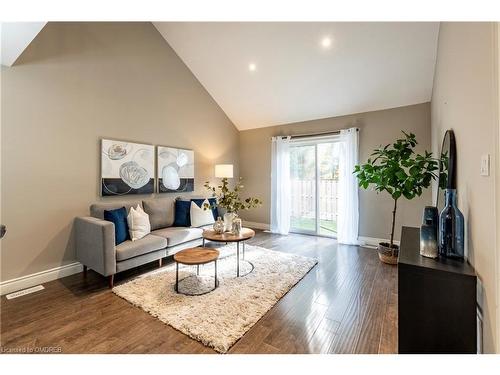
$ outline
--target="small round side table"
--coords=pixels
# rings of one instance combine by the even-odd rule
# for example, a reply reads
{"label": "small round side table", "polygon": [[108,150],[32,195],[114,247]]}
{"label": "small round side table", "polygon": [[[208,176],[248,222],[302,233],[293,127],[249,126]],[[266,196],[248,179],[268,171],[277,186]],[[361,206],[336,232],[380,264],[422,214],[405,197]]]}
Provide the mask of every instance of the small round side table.
{"label": "small round side table", "polygon": [[[200,247],[190,248],[179,251],[174,256],[174,260],[176,263],[176,277],[175,290],[177,293],[191,296],[203,295],[211,292],[216,289],[218,285],[217,274],[217,260],[219,256],[219,251],[215,249]],[[179,290],[179,282],[196,275],[191,275],[179,280],[179,264],[188,265],[190,266],[195,265],[197,266],[197,275],[199,275],[199,265],[210,263],[210,262],[214,262],[214,288],[208,291],[194,294],[181,292]]]}
{"label": "small round side table", "polygon": [[[206,240],[217,242],[236,242],[236,248],[237,268],[236,273],[237,277],[241,277],[246,276],[251,273],[254,269],[254,265],[249,261],[245,259],[245,241],[250,239],[255,236],[255,231],[249,228],[242,228],[240,233],[237,235],[230,232],[225,232],[221,234],[216,233],[214,230],[208,229],[203,230],[203,247]],[[243,257],[241,260],[249,264],[251,267],[250,271],[242,275],[240,274],[240,242],[242,243],[243,251]]]}

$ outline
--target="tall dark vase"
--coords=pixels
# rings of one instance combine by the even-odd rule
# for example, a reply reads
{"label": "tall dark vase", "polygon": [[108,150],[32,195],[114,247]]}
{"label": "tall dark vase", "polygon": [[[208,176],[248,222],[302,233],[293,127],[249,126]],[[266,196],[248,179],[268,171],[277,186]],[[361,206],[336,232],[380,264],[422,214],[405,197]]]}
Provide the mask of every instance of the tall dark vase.
{"label": "tall dark vase", "polygon": [[436,258],[438,257],[438,237],[439,217],[439,213],[437,207],[431,206],[424,207],[422,223],[420,230],[420,254],[425,257]]}
{"label": "tall dark vase", "polygon": [[443,257],[451,258],[460,260],[464,260],[464,219],[463,215],[458,208],[456,202],[456,189],[446,189],[445,194],[445,206],[440,215],[439,224],[440,228],[439,255]]}

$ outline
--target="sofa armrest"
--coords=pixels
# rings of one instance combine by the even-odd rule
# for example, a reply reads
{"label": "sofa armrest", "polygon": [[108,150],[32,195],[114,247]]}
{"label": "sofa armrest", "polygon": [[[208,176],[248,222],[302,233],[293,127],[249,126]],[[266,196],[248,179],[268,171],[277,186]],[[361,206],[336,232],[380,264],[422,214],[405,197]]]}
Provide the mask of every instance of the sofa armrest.
{"label": "sofa armrest", "polygon": [[111,222],[91,217],[77,217],[75,220],[76,244],[76,256],[78,261],[84,265],[105,276],[116,274],[116,262],[115,233],[114,224]]}

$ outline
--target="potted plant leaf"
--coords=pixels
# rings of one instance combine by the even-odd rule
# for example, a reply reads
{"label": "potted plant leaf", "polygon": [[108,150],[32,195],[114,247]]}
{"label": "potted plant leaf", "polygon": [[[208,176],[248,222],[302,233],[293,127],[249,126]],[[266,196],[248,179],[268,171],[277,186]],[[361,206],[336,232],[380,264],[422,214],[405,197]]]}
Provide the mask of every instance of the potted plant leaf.
{"label": "potted plant leaf", "polygon": [[[224,219],[225,230],[230,230],[234,218],[236,218],[240,210],[246,210],[260,206],[263,202],[258,198],[250,197],[243,199],[239,196],[244,187],[242,183],[242,177],[240,177],[233,189],[230,189],[227,177],[221,179],[221,184],[216,187],[209,184],[209,181],[205,182],[204,187],[211,192],[213,197],[216,197],[217,205],[225,210]],[[206,209],[210,207],[203,207]]]}
{"label": "potted plant leaf", "polygon": [[385,191],[393,198],[392,222],[389,243],[381,242],[378,246],[378,252],[380,260],[389,264],[396,264],[400,248],[394,244],[394,235],[396,215],[398,201],[401,197],[410,200],[422,194],[423,190],[429,187],[433,179],[438,178],[439,160],[432,157],[432,153],[425,151],[423,155],[415,153],[414,149],[417,144],[416,137],[413,133],[408,134],[403,131],[404,138],[398,139],[392,144],[377,148],[371,155],[366,164],[355,166],[354,173],[358,179],[359,186],[364,189],[368,189],[371,185],[377,193]]}

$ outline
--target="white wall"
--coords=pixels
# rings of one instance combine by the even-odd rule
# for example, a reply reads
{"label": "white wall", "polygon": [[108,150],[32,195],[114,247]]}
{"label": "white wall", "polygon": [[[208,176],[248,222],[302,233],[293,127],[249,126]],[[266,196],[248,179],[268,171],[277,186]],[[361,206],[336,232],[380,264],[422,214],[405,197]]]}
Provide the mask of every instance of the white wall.
{"label": "white wall", "polygon": [[[429,151],[431,147],[430,108],[430,103],[423,103],[414,105],[337,117],[241,131],[239,144],[240,152],[240,175],[245,178],[245,194],[263,199],[264,204],[258,208],[243,212],[242,216],[246,221],[270,224],[271,136],[310,133],[318,133],[337,130],[355,126],[359,128],[360,147],[360,162],[366,162],[374,148],[393,142],[402,136],[402,130],[416,134],[418,142],[416,152],[421,153],[425,150]],[[371,189],[365,190],[361,188],[359,192],[360,206],[360,236],[373,238],[388,239],[390,235],[393,203],[392,198],[386,193],[379,194]],[[399,241],[402,226],[420,226],[422,211],[425,206],[431,204],[431,189],[425,189],[422,196],[409,201],[402,198],[398,203],[395,237]]]}
{"label": "white wall", "polygon": [[[75,260],[74,235],[72,225],[75,216],[86,215],[90,204],[99,199],[110,201],[113,197],[99,198],[100,156],[100,138],[106,138],[193,149],[195,153],[195,195],[207,194],[203,182],[213,177],[213,166],[217,163],[233,163],[238,175],[238,131],[220,108],[152,25],[144,22],[121,23],[93,22],[48,23],[11,68],[1,67],[2,112],[1,169],[2,220],[9,231],[2,241],[0,280],[5,281],[72,264]],[[127,196],[120,199],[140,199],[150,196]],[[173,198],[177,194],[161,194]]]}
{"label": "white wall", "polygon": [[489,177],[480,176],[480,156],[488,153],[491,157],[491,165],[496,166],[496,155],[498,122],[497,69],[496,53],[497,49],[496,28],[495,23],[442,23],[440,29],[431,110],[432,143],[434,152],[438,152],[446,129],[453,129],[456,137],[457,147],[457,184],[458,204],[466,219],[466,250],[470,262],[475,268],[482,285],[482,293],[479,297],[479,302],[483,312],[483,342],[484,352],[491,353],[498,351],[496,307],[497,301],[495,195],[495,181],[498,171],[493,168]]}

